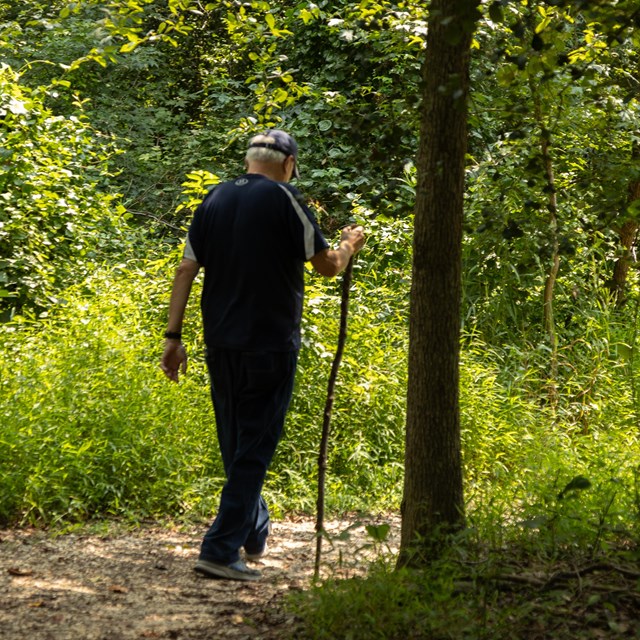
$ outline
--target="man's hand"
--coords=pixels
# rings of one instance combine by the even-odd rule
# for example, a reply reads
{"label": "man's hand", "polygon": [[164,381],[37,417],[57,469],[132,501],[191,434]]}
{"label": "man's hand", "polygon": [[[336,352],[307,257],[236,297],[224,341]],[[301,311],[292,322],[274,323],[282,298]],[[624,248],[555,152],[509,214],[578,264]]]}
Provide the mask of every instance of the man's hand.
{"label": "man's hand", "polygon": [[351,225],[344,228],[341,233],[340,243],[339,248],[334,250],[326,249],[318,253],[310,259],[315,270],[322,275],[328,277],[334,277],[346,268],[352,256],[356,253],[361,250],[365,243],[365,236],[363,227],[358,225]]}
{"label": "man's hand", "polygon": [[174,340],[167,340],[161,360],[160,367],[168,378],[177,383],[179,378],[179,373],[185,374],[187,369],[187,356],[185,348],[180,341]]}
{"label": "man's hand", "polygon": [[353,250],[354,254],[361,250],[365,243],[364,227],[357,225],[350,225],[342,229],[340,242],[345,242],[349,243]]}

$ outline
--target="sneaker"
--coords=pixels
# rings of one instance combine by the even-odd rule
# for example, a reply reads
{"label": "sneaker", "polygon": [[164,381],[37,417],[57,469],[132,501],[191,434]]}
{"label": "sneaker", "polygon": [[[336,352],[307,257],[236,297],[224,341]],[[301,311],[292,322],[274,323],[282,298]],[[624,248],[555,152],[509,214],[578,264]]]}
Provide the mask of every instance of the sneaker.
{"label": "sneaker", "polygon": [[245,559],[254,562],[259,561],[262,557],[266,555],[268,551],[268,546],[266,540],[264,546],[260,551],[254,553],[250,553],[245,550]]}
{"label": "sneaker", "polygon": [[[258,561],[267,554],[268,550],[267,539],[265,538],[264,545],[262,549],[256,552],[248,552],[245,547],[245,559],[253,562]],[[267,537],[271,535],[272,531],[272,524],[270,521],[268,525],[268,530]]]}
{"label": "sneaker", "polygon": [[243,561],[239,560],[233,563],[226,565],[217,563],[203,559],[199,559],[194,567],[195,571],[204,575],[211,577],[244,581],[253,581],[261,578],[261,572],[256,570],[249,569]]}

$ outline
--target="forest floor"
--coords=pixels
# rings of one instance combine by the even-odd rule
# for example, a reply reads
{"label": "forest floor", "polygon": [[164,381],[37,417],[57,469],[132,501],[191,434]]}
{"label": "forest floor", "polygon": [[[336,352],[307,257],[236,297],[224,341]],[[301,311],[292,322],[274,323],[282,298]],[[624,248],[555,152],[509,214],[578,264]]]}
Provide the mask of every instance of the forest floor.
{"label": "forest floor", "polygon": [[[25,528],[0,530],[0,639],[5,640],[138,640],[148,638],[166,640],[261,640],[306,639],[299,621],[287,605],[287,596],[312,587],[315,556],[315,525],[311,516],[290,517],[274,523],[268,554],[255,566],[264,573],[260,581],[246,583],[205,578],[192,571],[206,525],[180,528],[148,523],[133,530],[111,522],[64,533]],[[475,566],[455,585],[461,599],[451,610],[433,605],[444,617],[437,625],[453,625],[440,635],[423,637],[473,637],[527,640],[597,640],[640,639],[640,564],[635,553],[573,563],[519,557],[503,548],[497,563],[488,563],[483,576]],[[367,525],[391,525],[385,551],[395,557],[399,542],[400,518],[396,515],[360,519],[355,515],[324,523],[329,539],[324,541],[321,577],[346,578],[365,575],[373,560],[381,558],[373,548]],[[426,609],[402,615],[425,617]]]}
{"label": "forest floor", "polygon": [[[290,517],[274,524],[268,553],[261,562],[251,565],[262,570],[263,579],[251,583],[206,579],[193,571],[205,526],[187,530],[147,525],[133,531],[110,527],[108,533],[68,533],[57,535],[34,529],[0,529],[0,637],[7,640],[124,640],[149,638],[190,640],[243,639],[274,640],[295,635],[296,618],[283,607],[286,594],[311,587],[315,557],[315,535],[313,518],[307,517]],[[368,564],[366,524],[354,517],[324,523],[332,541],[323,542],[323,576],[346,577],[365,574]],[[379,520],[391,525],[390,544],[395,544],[399,535],[400,518],[392,515]],[[377,524],[376,520],[368,519],[367,524]]]}

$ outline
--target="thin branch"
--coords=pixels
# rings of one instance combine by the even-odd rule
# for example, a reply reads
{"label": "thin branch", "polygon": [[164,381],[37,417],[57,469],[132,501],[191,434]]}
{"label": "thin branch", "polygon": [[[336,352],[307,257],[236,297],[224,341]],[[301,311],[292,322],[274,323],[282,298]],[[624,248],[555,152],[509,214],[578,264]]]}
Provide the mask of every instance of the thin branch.
{"label": "thin branch", "polygon": [[183,228],[177,226],[159,217],[152,214],[146,212],[142,212],[127,210],[129,214],[130,213],[134,215],[148,218],[152,219],[161,224],[168,227],[180,232],[184,231]]}
{"label": "thin branch", "polygon": [[351,257],[345,270],[342,282],[341,310],[338,343],[329,378],[327,396],[325,407],[318,465],[318,485],[316,530],[316,551],[314,573],[314,580],[318,580],[320,568],[322,549],[322,542],[324,535],[324,513],[325,481],[327,466],[327,455],[332,409],[335,396],[335,385],[346,338],[347,330],[349,292],[351,283],[353,264],[353,257]]}

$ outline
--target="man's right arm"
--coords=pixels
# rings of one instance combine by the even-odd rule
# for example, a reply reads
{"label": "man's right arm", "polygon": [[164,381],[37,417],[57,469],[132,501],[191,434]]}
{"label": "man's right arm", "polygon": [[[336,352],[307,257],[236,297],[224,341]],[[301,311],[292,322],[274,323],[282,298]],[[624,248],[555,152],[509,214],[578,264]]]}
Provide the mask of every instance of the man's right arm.
{"label": "man's right arm", "polygon": [[199,270],[201,265],[197,262],[189,258],[183,258],[178,267],[174,278],[169,307],[169,315],[167,329],[170,332],[181,332],[184,315],[193,282]]}
{"label": "man's right arm", "polygon": [[[175,274],[169,307],[169,315],[167,329],[169,333],[181,334],[184,315],[193,281],[201,266],[198,262],[188,258],[183,258]],[[174,381],[178,381],[179,372],[185,373],[187,358],[185,350],[180,339],[166,339],[165,347],[161,361],[161,367],[167,377]]]}
{"label": "man's right arm", "polygon": [[333,277],[337,275],[345,269],[351,257],[361,249],[365,242],[364,229],[360,226],[352,225],[342,230],[340,244],[337,249],[326,249],[313,256],[310,261],[315,270],[320,274],[327,277]]}

